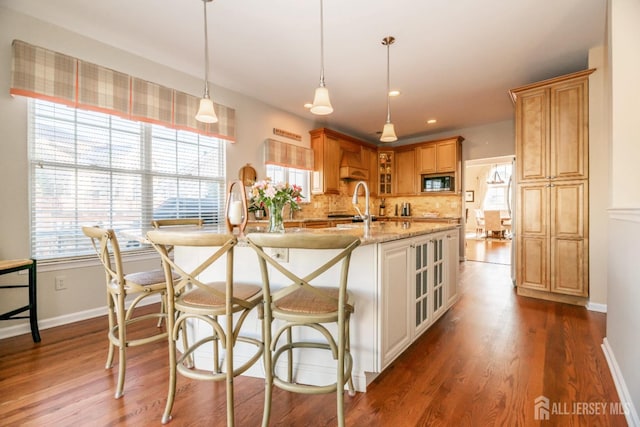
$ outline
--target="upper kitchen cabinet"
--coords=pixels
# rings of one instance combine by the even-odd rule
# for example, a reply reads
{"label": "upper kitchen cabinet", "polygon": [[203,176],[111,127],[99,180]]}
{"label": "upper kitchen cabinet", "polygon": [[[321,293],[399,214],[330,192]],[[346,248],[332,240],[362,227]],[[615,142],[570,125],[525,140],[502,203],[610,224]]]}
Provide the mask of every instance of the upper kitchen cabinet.
{"label": "upper kitchen cabinet", "polygon": [[323,128],[310,131],[311,143],[311,147],[314,153],[314,166],[312,178],[311,194],[339,194],[339,174],[341,155],[339,134]]}
{"label": "upper kitchen cabinet", "polygon": [[430,143],[416,148],[417,152],[418,172],[424,174],[436,173],[436,145]]}
{"label": "upper kitchen cabinet", "polygon": [[516,156],[519,166],[517,172],[518,181],[565,179],[588,179],[588,76],[595,70],[587,70],[510,90],[515,103],[516,115]]}
{"label": "upper kitchen cabinet", "polygon": [[418,191],[417,180],[418,182],[418,175],[416,172],[416,149],[413,147],[406,149],[395,149],[395,195],[416,195]]}
{"label": "upper kitchen cabinet", "polygon": [[417,147],[417,167],[420,174],[444,173],[446,172],[455,173],[458,168],[458,163],[461,159],[461,138],[458,137],[444,140],[425,143]]}
{"label": "upper kitchen cabinet", "polygon": [[377,157],[377,164],[378,190],[379,188],[378,194],[381,196],[387,196],[392,195],[393,191],[392,184],[394,164],[394,151],[379,151]]}

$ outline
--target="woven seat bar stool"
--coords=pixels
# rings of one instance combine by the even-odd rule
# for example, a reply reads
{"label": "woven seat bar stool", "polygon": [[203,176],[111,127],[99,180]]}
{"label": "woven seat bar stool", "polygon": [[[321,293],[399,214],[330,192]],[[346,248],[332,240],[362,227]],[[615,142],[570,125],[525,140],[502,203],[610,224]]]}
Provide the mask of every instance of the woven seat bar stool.
{"label": "woven seat bar stool", "polygon": [[[160,320],[166,317],[163,311],[138,316],[134,316],[134,310],[142,300],[157,294],[162,299],[166,288],[164,271],[161,269],[125,274],[118,241],[114,230],[97,227],[82,227],[83,233],[90,238],[93,246],[104,268],[106,284],[108,317],[109,327],[108,331],[109,349],[105,368],[109,370],[113,365],[114,351],[117,346],[119,353],[119,363],[118,377],[115,398],[120,398],[123,394],[126,369],[126,347],[139,346],[167,338],[167,332],[157,327],[147,335],[141,338],[131,339],[127,338],[127,327],[133,323],[155,318]],[[131,295],[135,296],[127,308],[125,299]]]}
{"label": "woven seat bar stool", "polygon": [[[264,359],[265,367],[265,403],[262,427],[268,427],[271,411],[273,386],[292,392],[308,394],[318,394],[336,392],[337,417],[339,427],[344,426],[344,389],[346,384],[351,395],[355,394],[351,373],[353,361],[350,351],[349,326],[350,317],[354,310],[353,296],[347,290],[348,270],[352,251],[360,244],[360,239],[356,236],[286,233],[251,233],[247,235],[248,244],[257,252],[262,274],[264,299],[263,338],[265,345]],[[294,349],[318,349],[330,351],[336,363],[336,383],[324,385],[301,384],[293,377]],[[312,266],[301,276],[291,270],[303,268],[292,263],[291,269],[287,269],[264,248],[285,248],[302,250],[306,265]],[[318,339],[308,340],[302,334],[294,335],[293,328],[310,328],[320,334],[324,341]],[[286,278],[285,285],[278,288],[271,275],[276,270]],[[278,360],[286,354],[287,373],[277,373]],[[337,324],[337,336],[332,335],[327,324]],[[274,324],[278,329],[273,333]]]}
{"label": "woven seat bar stool", "polygon": [[[151,225],[156,229],[167,227],[187,227],[185,226],[202,227],[204,224],[204,220],[200,218],[169,218],[165,219],[155,219],[151,221]],[[162,298],[161,312],[164,313],[166,312],[166,298]],[[158,318],[158,326],[162,326],[161,325],[163,318]],[[172,246],[171,248],[167,248],[169,253],[173,250]]]}
{"label": "woven seat bar stool", "polygon": [[[176,393],[177,373],[193,379],[226,382],[227,426],[234,426],[234,397],[233,378],[243,373],[262,357],[264,346],[261,340],[241,334],[242,325],[250,312],[256,307],[260,310],[262,303],[262,287],[258,285],[237,283],[233,279],[233,251],[238,239],[232,234],[205,233],[199,230],[159,229],[147,232],[147,238],[162,258],[167,284],[167,319],[169,354],[169,390],[162,423],[169,423]],[[169,255],[169,247],[211,248],[211,254],[201,261],[191,258],[184,260]],[[186,329],[190,326],[188,322],[207,324],[212,332],[193,343],[187,342]],[[192,366],[191,357],[198,349],[206,350],[212,346],[212,367],[205,369]],[[212,267],[224,265],[225,281],[205,282],[199,275]],[[234,347],[240,341],[255,350],[236,367],[234,363]],[[182,352],[178,356],[177,343],[180,335],[182,339]],[[174,271],[179,275],[180,279],[171,277]],[[220,425],[217,421],[212,420],[212,424]]]}
{"label": "woven seat bar stool", "polygon": [[[19,308],[0,314],[0,320],[29,319],[31,332],[33,341],[37,343],[41,341],[37,320],[37,300],[36,277],[36,259],[14,259],[12,260],[0,260],[0,275],[8,274],[25,270],[28,270],[28,284],[4,284],[0,285],[0,289],[17,288],[28,288],[28,304]],[[29,311],[29,316],[19,314]]]}

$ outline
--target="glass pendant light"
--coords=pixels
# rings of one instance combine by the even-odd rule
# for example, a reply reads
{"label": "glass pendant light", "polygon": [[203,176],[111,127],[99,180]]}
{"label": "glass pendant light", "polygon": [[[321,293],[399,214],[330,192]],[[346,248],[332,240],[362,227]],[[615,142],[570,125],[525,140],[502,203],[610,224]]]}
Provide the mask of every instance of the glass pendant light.
{"label": "glass pendant light", "polygon": [[208,83],[209,60],[208,53],[208,42],[207,19],[207,4],[213,0],[202,0],[204,5],[204,35],[205,41],[204,45],[205,59],[204,94],[200,101],[199,109],[195,117],[197,121],[205,123],[214,123],[219,122],[215,112],[212,100],[210,99]]}
{"label": "glass pendant light", "polygon": [[319,87],[315,89],[315,94],[312,106],[310,109],[311,113],[318,115],[327,115],[333,113],[333,108],[330,101],[328,89],[326,88],[324,78],[324,48],[323,25],[323,0],[320,0],[320,22],[321,56],[321,70]]}
{"label": "glass pendant light", "polygon": [[390,68],[389,53],[390,45],[395,42],[395,38],[391,36],[383,38],[382,44],[387,46],[387,90],[386,94],[387,98],[387,117],[380,140],[382,142],[393,142],[398,139],[396,135],[393,123],[391,122],[390,109]]}

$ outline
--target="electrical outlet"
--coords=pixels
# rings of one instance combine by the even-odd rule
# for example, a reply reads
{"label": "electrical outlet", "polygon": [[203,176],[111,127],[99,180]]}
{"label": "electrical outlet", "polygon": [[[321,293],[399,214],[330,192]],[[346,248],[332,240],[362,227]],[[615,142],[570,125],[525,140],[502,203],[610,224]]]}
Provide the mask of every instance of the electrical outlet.
{"label": "electrical outlet", "polygon": [[55,279],[55,290],[58,291],[59,291],[67,289],[66,287],[65,280],[65,276],[56,276]]}
{"label": "electrical outlet", "polygon": [[289,259],[289,250],[286,248],[272,248],[271,250],[271,254],[274,258],[282,263],[287,263]]}

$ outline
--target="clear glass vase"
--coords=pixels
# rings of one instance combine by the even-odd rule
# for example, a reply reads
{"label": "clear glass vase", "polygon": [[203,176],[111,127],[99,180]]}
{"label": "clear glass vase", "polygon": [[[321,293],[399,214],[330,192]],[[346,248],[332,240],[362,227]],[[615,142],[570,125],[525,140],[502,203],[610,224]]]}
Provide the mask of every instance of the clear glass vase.
{"label": "clear glass vase", "polygon": [[271,233],[284,233],[285,229],[283,219],[283,213],[284,205],[280,206],[276,204],[269,206],[269,222],[267,231]]}

